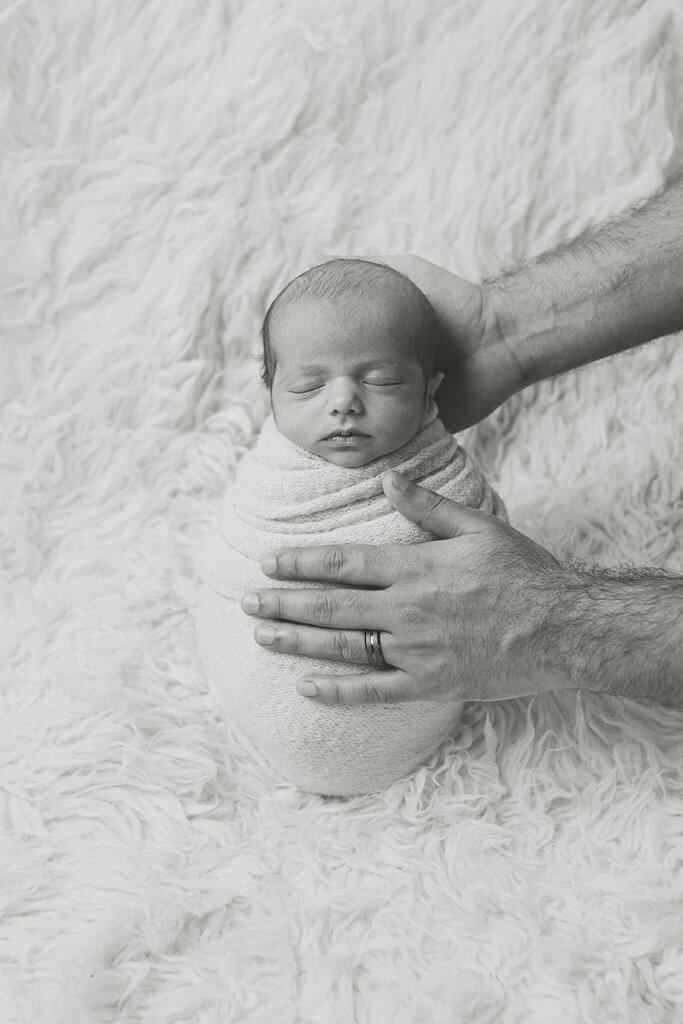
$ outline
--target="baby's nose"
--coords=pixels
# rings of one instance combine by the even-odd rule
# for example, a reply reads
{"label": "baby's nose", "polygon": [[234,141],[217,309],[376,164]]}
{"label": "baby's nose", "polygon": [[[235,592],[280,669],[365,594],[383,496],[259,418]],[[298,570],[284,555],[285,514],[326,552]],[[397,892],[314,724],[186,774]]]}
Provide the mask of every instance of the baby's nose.
{"label": "baby's nose", "polygon": [[360,389],[352,377],[337,377],[331,384],[328,391],[328,411],[332,413],[344,413],[359,412],[362,407],[362,402],[360,396]]}
{"label": "baby's nose", "polygon": [[341,414],[352,412],[359,413],[362,409],[362,400],[359,385],[351,378],[337,378],[332,382],[328,392],[328,412]]}

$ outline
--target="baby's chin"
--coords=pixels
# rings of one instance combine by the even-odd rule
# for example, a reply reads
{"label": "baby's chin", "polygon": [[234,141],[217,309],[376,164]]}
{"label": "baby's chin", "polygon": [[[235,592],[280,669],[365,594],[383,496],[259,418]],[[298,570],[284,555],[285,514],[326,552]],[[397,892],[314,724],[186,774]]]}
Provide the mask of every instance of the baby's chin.
{"label": "baby's chin", "polygon": [[367,449],[340,449],[322,450],[319,446],[315,454],[332,464],[345,468],[359,468],[367,465],[389,454],[396,449],[389,446],[368,447]]}
{"label": "baby's chin", "polygon": [[348,452],[337,451],[329,453],[316,453],[326,461],[341,467],[348,468],[359,468],[369,464],[382,456],[378,455],[363,455],[359,452]]}

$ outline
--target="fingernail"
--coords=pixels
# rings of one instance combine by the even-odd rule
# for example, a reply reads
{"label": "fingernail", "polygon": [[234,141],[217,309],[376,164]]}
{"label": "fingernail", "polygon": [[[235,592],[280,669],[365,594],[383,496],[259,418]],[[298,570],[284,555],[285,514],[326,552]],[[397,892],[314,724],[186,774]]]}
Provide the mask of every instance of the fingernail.
{"label": "fingernail", "polygon": [[308,697],[314,696],[318,693],[316,684],[310,680],[302,680],[298,687],[298,692],[302,695]]}
{"label": "fingernail", "polygon": [[266,556],[261,563],[262,572],[266,575],[274,575],[277,571],[277,559],[273,556]]}
{"label": "fingernail", "polygon": [[265,645],[269,645],[274,642],[276,635],[275,630],[269,626],[263,626],[258,629],[256,636],[259,643]]}
{"label": "fingernail", "polygon": [[241,606],[244,611],[250,614],[258,612],[259,608],[259,600],[256,594],[247,594],[242,601]]}
{"label": "fingernail", "polygon": [[395,472],[392,472],[391,481],[392,485],[399,491],[403,491],[408,490],[409,482],[406,478]]}

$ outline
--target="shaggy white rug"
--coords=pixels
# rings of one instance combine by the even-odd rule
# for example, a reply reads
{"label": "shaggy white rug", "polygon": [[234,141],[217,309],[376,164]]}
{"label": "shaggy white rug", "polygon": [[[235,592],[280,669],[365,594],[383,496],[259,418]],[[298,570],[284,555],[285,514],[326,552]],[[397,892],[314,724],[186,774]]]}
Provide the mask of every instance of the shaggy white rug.
{"label": "shaggy white rug", "polygon": [[[476,278],[551,246],[654,189],[682,158],[683,33],[677,0],[436,0],[432,3],[295,0],[1,0],[0,15],[0,414],[1,711],[0,1016],[33,1024],[288,1022],[674,1022],[683,1020],[683,714],[577,693],[468,706],[463,726],[427,766],[383,795],[346,801],[306,796],[275,782],[245,751],[208,698],[195,648],[193,559],[200,535],[265,415],[257,382],[258,329],[268,301],[290,277],[330,254],[413,251]],[[531,388],[463,437],[507,502],[512,521],[558,555],[682,568],[683,347],[673,338]]]}

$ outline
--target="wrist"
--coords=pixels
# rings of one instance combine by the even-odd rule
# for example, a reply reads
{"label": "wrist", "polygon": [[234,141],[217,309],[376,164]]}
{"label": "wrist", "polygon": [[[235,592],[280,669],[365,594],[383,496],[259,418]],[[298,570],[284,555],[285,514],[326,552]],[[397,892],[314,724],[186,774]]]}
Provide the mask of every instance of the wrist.
{"label": "wrist", "polygon": [[552,619],[557,643],[554,655],[562,660],[562,673],[567,687],[629,698],[648,704],[683,709],[683,578],[668,570],[639,566],[606,568],[577,563],[566,566],[565,587]]}
{"label": "wrist", "polygon": [[556,564],[554,570],[541,581],[536,601],[532,598],[528,601],[525,614],[526,627],[533,639],[531,646],[523,654],[524,671],[528,673],[531,668],[535,675],[532,681],[538,692],[549,690],[561,691],[579,688],[583,678],[582,647],[586,630],[587,610],[584,595],[584,584],[571,565]]}
{"label": "wrist", "polygon": [[557,291],[557,282],[544,265],[538,261],[523,265],[515,271],[503,274],[484,283],[490,328],[513,357],[519,370],[522,389],[554,375],[573,368],[581,362],[577,357],[580,345],[595,317],[596,307],[605,303],[606,295],[597,293],[598,275],[590,260],[586,260],[582,273],[583,281],[577,275],[573,278],[565,272],[561,297]]}
{"label": "wrist", "polygon": [[523,343],[515,343],[520,336],[513,304],[509,301],[505,290],[496,280],[486,280],[480,285],[482,338],[481,351],[491,369],[495,369],[497,380],[504,378],[503,382],[506,399],[522,390],[534,381]]}

